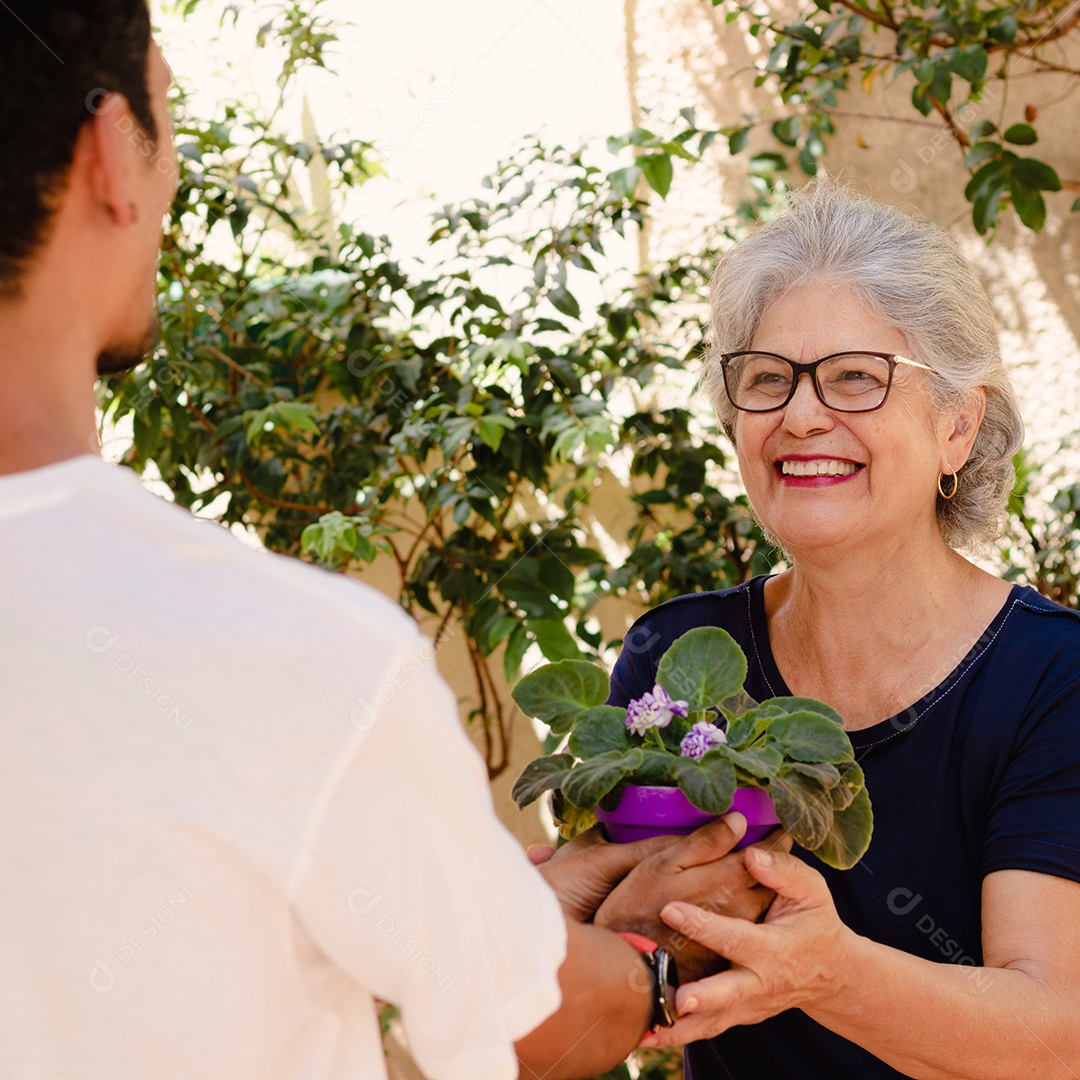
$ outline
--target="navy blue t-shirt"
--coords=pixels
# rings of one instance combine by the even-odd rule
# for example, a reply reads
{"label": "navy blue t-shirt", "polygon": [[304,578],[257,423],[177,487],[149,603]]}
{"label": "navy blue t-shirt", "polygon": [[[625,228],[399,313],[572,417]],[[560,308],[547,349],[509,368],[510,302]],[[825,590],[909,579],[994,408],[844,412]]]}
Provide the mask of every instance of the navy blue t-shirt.
{"label": "navy blue t-shirt", "polygon": [[[849,734],[874,807],[874,831],[870,848],[859,864],[847,871],[833,870],[796,845],[794,852],[825,875],[842,921],[861,935],[931,961],[968,967],[974,980],[981,978],[981,885],[987,873],[1018,868],[1080,881],[1080,615],[1049,601],[1030,588],[1015,586],[1003,608],[956,669],[938,686],[898,716]],[[686,1048],[686,1080],[884,1080],[904,1075],[853,1043],[819,1025],[800,1010],[790,1010],[757,1025],[739,1027]],[[771,655],[764,602],[764,577],[734,589],[679,597],[639,618],[628,633],[611,678],[611,704],[623,705],[653,687],[659,658],[675,639],[696,626],[720,626],[729,632],[747,653],[749,668],[745,689],[757,701],[790,694]]]}

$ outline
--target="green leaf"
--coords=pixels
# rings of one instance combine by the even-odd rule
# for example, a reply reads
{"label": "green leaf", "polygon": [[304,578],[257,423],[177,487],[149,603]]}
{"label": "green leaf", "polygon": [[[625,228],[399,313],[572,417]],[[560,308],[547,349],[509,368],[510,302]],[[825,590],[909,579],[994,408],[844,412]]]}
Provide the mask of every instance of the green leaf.
{"label": "green leaf", "polygon": [[725,747],[716,748],[738,768],[754,777],[767,780],[776,775],[783,763],[782,755],[773,747],[767,746],[754,747],[744,750],[737,750],[725,745]]}
{"label": "green leaf", "polygon": [[844,726],[844,721],[838,712],[830,706],[816,699],[798,696],[782,696],[769,699],[763,703],[758,708],[760,715],[770,718],[809,711],[825,716],[842,730]]}
{"label": "green leaf", "polygon": [[580,658],[581,652],[573,636],[561,618],[530,618],[527,624],[544,656],[551,661],[572,660]]}
{"label": "green leaf", "polygon": [[1061,181],[1056,171],[1046,163],[1036,159],[1026,158],[1016,158],[1011,163],[1011,174],[1019,182],[1028,187],[1055,192],[1061,190]]}
{"label": "green leaf", "polygon": [[1033,145],[1038,139],[1037,131],[1030,125],[1025,123],[1017,123],[1008,127],[1004,132],[1002,137],[1007,142],[1017,145]]}
{"label": "green leaf", "polygon": [[260,410],[253,410],[243,413],[247,426],[246,438],[250,445],[256,445],[267,430],[275,428],[318,434],[320,429],[314,418],[316,408],[315,404],[287,401],[275,403]]}
{"label": "green leaf", "polygon": [[873,812],[867,791],[864,787],[845,810],[835,812],[832,827],[823,842],[815,851],[816,856],[829,866],[843,870],[849,869],[857,863],[869,848],[873,830]]}
{"label": "green leaf", "polygon": [[728,724],[727,734],[729,747],[734,748],[743,747],[752,742],[764,731],[768,723],[768,716],[762,716],[757,708],[747,712]]}
{"label": "green leaf", "polygon": [[301,534],[301,549],[312,553],[323,562],[329,561],[339,554],[345,555],[353,553],[357,547],[360,538],[354,521],[336,510],[321,516],[318,521],[306,527]]}
{"label": "green leaf", "polygon": [[637,189],[638,184],[642,174],[641,170],[638,166],[634,165],[616,170],[610,174],[610,181],[615,194],[623,198],[629,198],[633,196]]}
{"label": "green leaf", "polygon": [[817,712],[801,711],[771,721],[766,730],[766,737],[769,742],[775,742],[778,750],[788,759],[807,762],[838,762],[853,759],[853,753],[848,735],[829,718]]}
{"label": "green leaf", "polygon": [[975,199],[973,205],[972,220],[977,232],[981,235],[998,222],[1001,199],[1006,187],[1006,181],[1002,179],[995,186],[980,193]]}
{"label": "green leaf", "polygon": [[741,152],[748,144],[750,139],[751,131],[751,127],[742,127],[732,132],[728,137],[728,141],[729,153],[733,156]]}
{"label": "green leaf", "polygon": [[980,167],[967,183],[964,193],[966,200],[973,202],[986,193],[995,190],[1003,190],[1007,183],[1005,176],[1006,164],[1003,159],[997,158]]}
{"label": "green leaf", "polygon": [[757,709],[758,703],[746,693],[745,688],[741,688],[734,694],[718,703],[718,707],[723,716],[732,722],[737,718],[752,710]]}
{"label": "green leaf", "polygon": [[998,142],[982,140],[973,144],[964,159],[964,168],[973,168],[990,159],[997,157],[1001,153],[1002,147]]}
{"label": "green leaf", "polygon": [[771,131],[776,139],[786,146],[792,147],[796,145],[800,131],[800,120],[798,116],[791,116],[773,123]]}
{"label": "green leaf", "polygon": [[575,718],[568,745],[570,751],[579,758],[586,759],[614,750],[623,751],[631,749],[633,744],[625,722],[626,710],[615,706],[601,705],[587,710]]}
{"label": "green leaf", "polygon": [[998,208],[1002,195],[1009,185],[1009,179],[1005,172],[1005,161],[999,157],[982,166],[968,182],[968,186],[963,189],[963,195],[972,205],[971,219],[976,231],[982,234],[998,221]]}
{"label": "green leaf", "polygon": [[1005,6],[1002,7],[1003,12],[995,25],[988,30],[988,36],[1011,45],[1015,39],[1018,27],[1017,15]]}
{"label": "green leaf", "polygon": [[574,764],[574,758],[568,754],[557,754],[532,760],[525,768],[513,785],[511,796],[520,809],[530,804],[546,791],[559,787]]}
{"label": "green leaf", "polygon": [[133,441],[139,454],[144,460],[152,457],[160,444],[162,433],[162,421],[161,405],[159,401],[154,400],[145,415],[136,412],[133,419]]}
{"label": "green leaf", "polygon": [[637,158],[636,162],[647,182],[662,198],[666,198],[671,186],[673,175],[673,164],[669,153],[643,154]]}
{"label": "green leaf", "polygon": [[1080,197],[1076,198],[1070,208],[1070,212],[1075,212],[1080,210]]}
{"label": "green leaf", "polygon": [[597,822],[594,811],[592,807],[586,808],[579,807],[564,798],[561,791],[557,790],[553,793],[552,802],[552,811],[555,822],[559,825],[560,836],[565,840],[569,840],[595,826]]}
{"label": "green leaf", "polygon": [[515,422],[511,417],[504,415],[482,417],[476,421],[477,431],[482,441],[494,451],[498,451],[506,431],[515,427]]}
{"label": "green leaf", "polygon": [[537,718],[553,727],[578,713],[604,703],[609,693],[609,682],[606,673],[597,665],[583,660],[569,659],[545,665],[522,678],[512,692],[513,699],[526,715]]}
{"label": "green leaf", "polygon": [[955,51],[950,60],[951,70],[968,82],[973,84],[984,79],[986,74],[988,57],[986,50],[981,46],[976,44]]}
{"label": "green leaf", "polygon": [[828,763],[808,763],[793,761],[784,766],[787,771],[801,774],[817,781],[825,790],[829,791],[841,783],[841,775],[836,766]]}
{"label": "green leaf", "polygon": [[759,174],[769,174],[788,169],[788,162],[781,154],[773,152],[764,152],[753,156],[750,160],[749,167],[751,172]]}
{"label": "green leaf", "polygon": [[692,804],[708,813],[721,814],[730,807],[736,784],[735,769],[726,758],[720,755],[709,754],[699,762],[689,758],[677,758],[674,770],[677,783]]}
{"label": "green leaf", "polygon": [[834,814],[832,803],[827,791],[813,779],[787,770],[782,770],[779,775],[769,782],[768,790],[783,826],[801,846],[812,851],[820,847],[826,840],[833,826]]}
{"label": "green leaf", "polygon": [[576,319],[581,317],[580,307],[575,297],[564,288],[560,287],[549,292],[548,298],[555,308],[563,314]]}
{"label": "green leaf", "polygon": [[923,116],[928,116],[933,109],[933,103],[928,94],[928,87],[922,84],[918,84],[912,89],[911,99],[913,107]]}
{"label": "green leaf", "polygon": [[864,787],[864,775],[862,769],[855,761],[840,763],[837,767],[841,777],[840,783],[828,790],[835,810],[839,811],[847,808],[858,794]]}
{"label": "green leaf", "polygon": [[673,754],[646,746],[643,750],[643,763],[629,779],[634,783],[643,785],[672,786],[676,784],[675,772],[677,763],[681,759]]}
{"label": "green leaf", "polygon": [[1036,232],[1040,232],[1045,223],[1046,213],[1045,201],[1040,191],[1020,184],[1014,179],[1010,185],[1012,201],[1018,215],[1025,226]]}
{"label": "green leaf", "polygon": [[612,751],[581,762],[573,768],[560,785],[565,798],[579,807],[590,808],[596,805],[626,777],[643,764],[643,752],[639,747],[626,752]]}
{"label": "green leaf", "polygon": [[934,76],[929,87],[928,93],[933,99],[942,105],[946,105],[951,95],[952,85],[952,75],[946,62],[935,63]]}
{"label": "green leaf", "polygon": [[976,140],[983,138],[992,134],[997,131],[996,125],[992,121],[986,120],[981,120],[971,125],[968,130],[968,134],[971,139]]}
{"label": "green leaf", "polygon": [[668,649],[658,666],[657,681],[674,699],[688,701],[690,709],[712,708],[738,691],[746,678],[747,662],[742,650],[726,631],[716,627],[697,627],[680,636]]}

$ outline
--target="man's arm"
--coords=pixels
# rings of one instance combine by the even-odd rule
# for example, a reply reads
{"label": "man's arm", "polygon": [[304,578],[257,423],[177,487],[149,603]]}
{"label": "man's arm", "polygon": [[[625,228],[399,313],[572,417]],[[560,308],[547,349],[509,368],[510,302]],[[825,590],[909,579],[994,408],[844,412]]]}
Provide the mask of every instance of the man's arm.
{"label": "man's arm", "polygon": [[651,976],[639,952],[616,934],[593,926],[568,920],[567,956],[558,974],[562,1000],[559,1010],[514,1045],[525,1077],[542,1077],[546,1080],[565,1080],[593,1076],[615,1067],[638,1045],[651,1020],[653,997]]}

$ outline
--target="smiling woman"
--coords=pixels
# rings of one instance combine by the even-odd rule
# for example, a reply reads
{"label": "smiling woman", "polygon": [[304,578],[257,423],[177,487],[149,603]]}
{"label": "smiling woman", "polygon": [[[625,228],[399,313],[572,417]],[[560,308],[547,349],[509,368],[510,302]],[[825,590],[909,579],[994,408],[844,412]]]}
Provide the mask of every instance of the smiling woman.
{"label": "smiling woman", "polygon": [[[957,473],[957,497],[935,507],[945,541],[955,549],[975,546],[998,537],[1013,477],[1011,458],[1022,442],[1023,427],[1008,373],[1002,361],[997,326],[988,298],[954,241],[942,230],[856,196],[829,180],[808,186],[794,210],[730,251],[715,271],[711,288],[712,337],[703,385],[728,436],[734,433],[737,409],[725,389],[723,359],[740,350],[768,348],[762,334],[788,311],[796,329],[812,318],[823,330],[836,329],[835,315],[846,308],[855,317],[854,338],[837,347],[879,349],[884,339],[874,337],[865,319],[877,320],[886,334],[890,328],[899,354],[932,367],[937,378],[925,381],[938,414],[955,407],[980,389],[987,406],[970,458]],[[819,308],[811,292],[785,310],[766,312],[798,289],[819,287],[827,309]]]}
{"label": "smiling woman", "polygon": [[794,198],[791,207],[725,254],[712,282],[713,335],[704,383],[733,442],[753,512],[789,555],[790,570],[728,590],[680,597],[647,614],[630,629],[612,677],[611,704],[624,705],[654,685],[658,659],[675,639],[696,626],[720,626],[740,642],[750,662],[744,690],[757,701],[788,695],[821,699],[841,713],[874,803],[875,835],[859,869],[842,876],[802,849],[747,861],[749,872],[778,896],[760,927],[672,904],[664,919],[732,961],[730,970],[681,989],[678,1004],[684,1018],[662,1041],[687,1041],[686,1077],[788,1080],[882,1080],[900,1077],[1076,1076],[1080,1060],[1080,660],[1080,616],[980,570],[957,551],[997,536],[1012,481],[1011,457],[1023,434],[990,307],[971,269],[943,231],[822,180]]}

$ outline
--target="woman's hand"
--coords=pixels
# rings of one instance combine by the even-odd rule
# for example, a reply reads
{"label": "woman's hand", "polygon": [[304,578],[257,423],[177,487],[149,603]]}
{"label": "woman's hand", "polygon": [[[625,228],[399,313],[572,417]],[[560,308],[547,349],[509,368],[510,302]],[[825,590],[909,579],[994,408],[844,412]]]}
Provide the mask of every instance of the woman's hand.
{"label": "woman's hand", "polygon": [[[747,829],[744,816],[735,812],[702,827],[639,863],[600,906],[594,922],[616,930],[634,931],[668,947],[674,953],[682,979],[695,979],[723,970],[727,962],[683,933],[673,933],[660,917],[661,908],[673,901],[680,901],[742,920],[761,919],[773,898],[773,893],[748,874],[744,862],[746,852],[731,850]],[[787,834],[777,830],[760,843],[784,851],[790,850],[791,840]]]}
{"label": "woman's hand", "polygon": [[790,853],[752,848],[745,853],[746,870],[761,884],[777,894],[762,923],[724,916],[687,903],[666,904],[660,915],[670,927],[731,961],[730,969],[702,980],[682,985],[677,995],[679,1023],[646,1040],[645,1045],[672,1045],[708,1038],[737,1025],[755,1024],[779,1012],[823,999],[838,991],[845,977],[845,954],[856,935],[840,922],[824,877]]}

